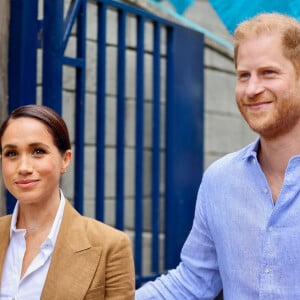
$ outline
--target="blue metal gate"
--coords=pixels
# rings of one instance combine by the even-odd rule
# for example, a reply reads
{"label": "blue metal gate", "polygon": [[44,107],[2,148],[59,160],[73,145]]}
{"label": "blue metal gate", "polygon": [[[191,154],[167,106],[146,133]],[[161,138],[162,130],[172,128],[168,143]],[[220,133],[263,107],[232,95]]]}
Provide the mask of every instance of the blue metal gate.
{"label": "blue metal gate", "polygon": [[[87,41],[87,7],[92,4],[97,16],[97,45],[95,69],[96,83],[96,94],[95,195],[95,218],[105,222],[105,191],[106,129],[107,123],[105,111],[108,104],[107,77],[108,46],[108,15],[112,10],[116,18],[115,28],[117,33],[116,54],[115,62],[116,68],[116,127],[115,208],[115,226],[122,230],[132,231],[136,271],[137,286],[178,264],[180,251],[192,224],[196,194],[202,176],[203,160],[203,67],[204,44],[202,34],[168,21],[138,8],[109,0],[96,0],[87,2],[86,0],[47,0],[41,1],[11,0],[11,11],[9,73],[9,111],[22,104],[39,103],[52,107],[61,114],[64,101],[63,68],[67,66],[75,70],[74,113],[74,147],[75,151],[74,174],[74,205],[79,212],[84,213],[84,203],[85,137],[85,126],[90,120],[86,116],[86,67],[89,56],[86,49]],[[128,80],[126,51],[133,48],[135,53],[135,78],[134,87],[135,93],[134,185],[134,219],[132,227],[128,229],[124,218],[126,209],[125,182],[128,167],[125,163],[127,117],[126,112],[126,89]],[[143,223],[145,212],[144,174],[145,170],[145,107],[148,101],[151,105],[152,126],[150,132],[152,142],[150,147],[151,165],[150,212],[151,225],[146,229]],[[147,274],[143,269],[143,234],[148,230],[151,237],[151,270]],[[128,45],[127,40],[129,27],[128,18],[135,21],[136,46]],[[151,82],[145,82],[147,67],[145,61],[145,54],[151,56]],[[76,41],[75,52],[72,56],[65,54],[71,37]],[[149,25],[151,29],[152,46],[150,50],[145,45]],[[145,86],[150,84],[152,99],[146,99]],[[38,75],[38,59],[41,59],[41,80]],[[12,200],[8,195],[7,206],[11,211]],[[164,264],[160,265],[161,249],[164,253]],[[163,234],[165,238],[162,243],[159,236]]]}

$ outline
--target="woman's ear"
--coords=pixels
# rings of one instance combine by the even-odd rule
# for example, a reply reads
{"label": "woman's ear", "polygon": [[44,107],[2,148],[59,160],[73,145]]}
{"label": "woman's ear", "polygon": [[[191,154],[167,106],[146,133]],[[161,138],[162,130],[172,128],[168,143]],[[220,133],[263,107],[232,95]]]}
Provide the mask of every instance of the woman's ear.
{"label": "woman's ear", "polygon": [[69,165],[71,161],[72,157],[72,151],[73,150],[69,149],[63,154],[63,160],[62,164],[61,173],[62,174],[66,172]]}

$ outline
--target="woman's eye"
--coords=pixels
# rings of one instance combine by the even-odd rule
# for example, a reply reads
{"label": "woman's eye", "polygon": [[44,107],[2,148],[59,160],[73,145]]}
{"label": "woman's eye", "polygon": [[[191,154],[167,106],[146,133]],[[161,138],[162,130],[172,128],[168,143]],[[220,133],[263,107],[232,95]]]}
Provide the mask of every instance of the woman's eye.
{"label": "woman's eye", "polygon": [[14,151],[5,151],[3,155],[5,157],[14,157],[18,154]]}
{"label": "woman's eye", "polygon": [[33,152],[34,155],[42,155],[46,153],[46,151],[42,149],[35,149]]}

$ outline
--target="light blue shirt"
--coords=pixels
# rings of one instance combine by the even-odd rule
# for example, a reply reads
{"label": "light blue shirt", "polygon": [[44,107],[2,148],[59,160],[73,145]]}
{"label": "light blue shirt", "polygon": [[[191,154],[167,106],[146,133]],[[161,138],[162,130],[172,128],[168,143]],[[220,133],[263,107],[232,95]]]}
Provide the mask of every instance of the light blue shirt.
{"label": "light blue shirt", "polygon": [[270,188],[257,159],[257,153],[258,141],[237,152],[230,154],[212,164],[205,172],[198,193],[193,226],[181,252],[181,261],[177,268],[140,288],[136,294],[136,300],[164,299],[171,300],[213,299],[223,287],[225,300],[281,299],[300,299],[300,156],[296,156],[290,159],[285,175],[282,189],[275,205]]}

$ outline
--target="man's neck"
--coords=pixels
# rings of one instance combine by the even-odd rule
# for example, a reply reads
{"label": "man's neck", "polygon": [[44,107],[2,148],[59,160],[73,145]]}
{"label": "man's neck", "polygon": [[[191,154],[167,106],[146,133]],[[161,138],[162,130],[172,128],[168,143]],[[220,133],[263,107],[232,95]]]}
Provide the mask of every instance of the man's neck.
{"label": "man's neck", "polygon": [[284,179],[286,169],[291,158],[292,157],[300,154],[300,139],[294,139],[285,137],[281,137],[271,140],[266,139],[262,137],[260,139],[260,146],[258,152],[258,158],[259,162],[268,182],[272,192],[274,202],[276,202],[278,197],[281,190]]}
{"label": "man's neck", "polygon": [[287,136],[282,136],[275,139],[267,139],[263,137],[260,137],[260,145],[258,153],[258,158],[262,167],[262,168],[266,168],[274,172],[278,173],[285,173],[285,170],[291,157],[296,155],[300,155],[300,132],[297,137]]}

